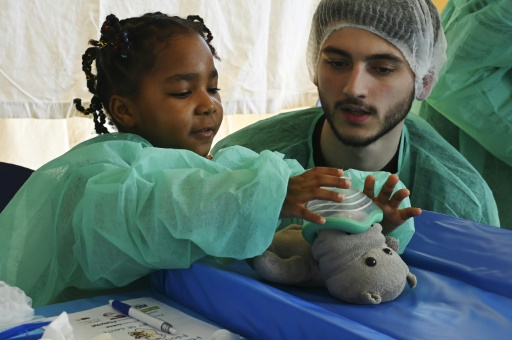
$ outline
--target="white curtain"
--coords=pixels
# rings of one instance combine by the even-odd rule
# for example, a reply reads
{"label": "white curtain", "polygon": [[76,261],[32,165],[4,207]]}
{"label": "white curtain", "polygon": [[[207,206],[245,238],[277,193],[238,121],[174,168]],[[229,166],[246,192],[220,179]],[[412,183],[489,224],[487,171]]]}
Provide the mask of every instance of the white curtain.
{"label": "white curtain", "polygon": [[73,98],[80,97],[87,103],[91,96],[86,89],[84,75],[81,70],[81,57],[90,38],[98,39],[100,26],[108,14],[115,13],[120,19],[156,11],[183,16],[194,14],[202,16],[214,35],[213,43],[223,61],[216,63],[220,76],[219,86],[224,107],[226,127],[221,133],[227,134],[250,122],[285,110],[314,105],[317,97],[316,89],[309,79],[305,61],[305,53],[311,18],[319,0],[173,0],[145,1],[105,0],[0,0],[0,31],[4,33],[3,47],[0,51],[0,161],[16,163],[34,168],[64,152],[77,143],[93,136],[93,122],[78,115],[72,104]]}

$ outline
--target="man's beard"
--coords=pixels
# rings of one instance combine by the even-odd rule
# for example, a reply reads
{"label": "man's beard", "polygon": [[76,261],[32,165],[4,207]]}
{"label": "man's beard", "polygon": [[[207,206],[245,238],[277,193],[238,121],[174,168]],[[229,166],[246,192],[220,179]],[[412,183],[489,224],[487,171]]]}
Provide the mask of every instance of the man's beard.
{"label": "man's beard", "polygon": [[[414,97],[414,89],[407,98],[397,103],[388,111],[389,115],[386,115],[384,122],[380,129],[373,135],[363,139],[357,137],[343,136],[336,128],[333,111],[343,106],[348,104],[362,106],[372,114],[376,114],[378,112],[375,107],[366,105],[359,99],[348,99],[344,101],[339,101],[335,103],[334,110],[323,104],[322,105],[326,118],[333,132],[339,141],[345,145],[353,147],[365,147],[374,143],[395,128],[398,124],[404,120],[411,109]],[[323,103],[322,97],[320,94],[320,101]]]}

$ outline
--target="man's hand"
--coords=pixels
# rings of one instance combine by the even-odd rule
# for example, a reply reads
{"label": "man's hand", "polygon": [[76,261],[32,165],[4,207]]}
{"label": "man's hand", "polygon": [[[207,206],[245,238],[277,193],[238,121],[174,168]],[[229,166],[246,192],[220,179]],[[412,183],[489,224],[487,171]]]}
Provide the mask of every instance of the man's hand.
{"label": "man's hand", "polygon": [[386,234],[396,229],[408,219],[415,216],[419,216],[422,212],[420,208],[408,207],[410,208],[399,209],[401,202],[410,195],[410,191],[407,189],[401,189],[392,194],[399,179],[397,175],[391,174],[376,198],[374,195],[375,177],[370,175],[366,177],[364,187],[364,193],[378,205],[383,210],[383,220],[381,224],[383,228],[383,234]]}

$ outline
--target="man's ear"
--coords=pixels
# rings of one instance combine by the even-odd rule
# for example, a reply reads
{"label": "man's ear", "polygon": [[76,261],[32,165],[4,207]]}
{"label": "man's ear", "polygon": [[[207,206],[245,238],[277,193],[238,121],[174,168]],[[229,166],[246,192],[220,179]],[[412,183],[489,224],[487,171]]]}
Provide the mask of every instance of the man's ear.
{"label": "man's ear", "polygon": [[136,123],[136,118],[133,114],[130,103],[131,103],[129,99],[125,97],[118,95],[112,95],[110,99],[109,106],[110,113],[113,119],[122,127],[126,130],[131,129]]}
{"label": "man's ear", "polygon": [[422,90],[416,97],[416,99],[421,101],[422,100],[426,99],[430,94],[433,86],[434,81],[432,75],[428,74],[424,76],[423,81],[423,86]]}

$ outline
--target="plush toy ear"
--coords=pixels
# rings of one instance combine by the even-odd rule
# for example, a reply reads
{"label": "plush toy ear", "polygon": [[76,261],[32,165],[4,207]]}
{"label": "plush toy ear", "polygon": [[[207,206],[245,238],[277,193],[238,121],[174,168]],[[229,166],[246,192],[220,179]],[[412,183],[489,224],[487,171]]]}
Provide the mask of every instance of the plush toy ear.
{"label": "plush toy ear", "polygon": [[409,272],[407,275],[407,282],[410,288],[414,288],[415,287],[417,283],[417,279],[415,275]]}
{"label": "plush toy ear", "polygon": [[398,252],[399,248],[399,243],[398,239],[395,238],[390,236],[386,236],[385,238],[385,242],[387,246],[394,250],[396,252]]}

